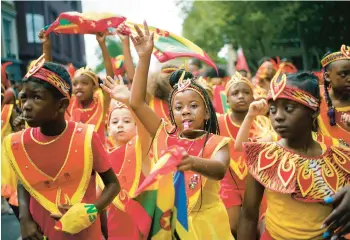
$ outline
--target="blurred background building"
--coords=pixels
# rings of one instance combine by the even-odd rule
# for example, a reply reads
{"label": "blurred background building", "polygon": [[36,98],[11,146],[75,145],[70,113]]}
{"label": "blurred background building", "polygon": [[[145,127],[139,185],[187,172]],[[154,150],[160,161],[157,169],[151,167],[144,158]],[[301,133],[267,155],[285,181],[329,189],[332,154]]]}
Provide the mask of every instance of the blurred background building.
{"label": "blurred background building", "polygon": [[[7,69],[10,81],[17,81],[21,79],[26,72],[28,64],[33,60],[38,58],[42,53],[42,47],[38,35],[41,29],[55,21],[61,12],[74,11],[82,12],[82,5],[81,1],[5,1],[1,0],[1,16],[2,20],[1,27],[1,63],[8,62],[14,62]],[[52,48],[52,56],[55,62],[63,64],[71,63],[77,67],[86,66],[84,35],[59,35],[51,34]]]}

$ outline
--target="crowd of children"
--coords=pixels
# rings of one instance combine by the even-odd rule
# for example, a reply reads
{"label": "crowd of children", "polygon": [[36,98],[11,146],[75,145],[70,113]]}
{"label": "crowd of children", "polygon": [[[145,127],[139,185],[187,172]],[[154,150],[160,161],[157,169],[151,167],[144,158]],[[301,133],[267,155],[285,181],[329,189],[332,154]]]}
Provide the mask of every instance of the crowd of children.
{"label": "crowd of children", "polygon": [[[238,69],[229,79],[222,69],[204,71],[200,60],[192,59],[187,66],[166,65],[158,72],[149,74],[151,57],[154,47],[154,35],[145,22],[143,29],[135,25],[136,35],[125,35],[122,25],[116,30],[123,47],[125,78],[114,67],[105,43],[106,33],[96,33],[96,39],[101,49],[107,76],[102,80],[91,69],[84,67],[72,72],[52,59],[50,39],[43,29],[39,35],[43,48],[43,55],[30,66],[16,95],[5,74],[6,65],[2,67],[1,112],[2,154],[1,195],[11,206],[19,220],[22,239],[110,239],[115,240],[144,238],[135,219],[127,210],[127,199],[134,197],[137,189],[158,166],[158,162],[169,147],[181,147],[182,159],[176,170],[184,173],[187,205],[188,239],[288,240],[293,239],[345,239],[350,229],[350,47],[343,45],[339,51],[326,53],[321,62],[325,77],[319,80],[313,73],[300,71],[290,62],[265,59],[252,79],[249,72]],[[131,58],[130,39],[139,57],[135,68]],[[177,232],[173,230],[172,239],[179,239]]]}

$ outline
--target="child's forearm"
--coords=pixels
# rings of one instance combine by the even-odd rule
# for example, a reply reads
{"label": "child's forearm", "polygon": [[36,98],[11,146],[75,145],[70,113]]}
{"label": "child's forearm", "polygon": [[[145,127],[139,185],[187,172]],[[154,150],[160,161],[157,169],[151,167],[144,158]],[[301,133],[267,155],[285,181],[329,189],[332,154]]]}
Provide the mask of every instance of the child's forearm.
{"label": "child's forearm", "polygon": [[125,68],[128,79],[130,83],[132,83],[134,76],[135,72],[134,65],[133,65],[131,53],[130,49],[130,45],[129,38],[127,40],[123,41],[123,46],[124,64]]}
{"label": "child's forearm", "polygon": [[19,220],[32,220],[32,216],[31,215],[29,206],[30,200],[30,195],[21,183],[19,181],[17,188],[18,195],[19,211]]}
{"label": "child's forearm", "polygon": [[118,179],[117,179],[115,174],[112,169],[109,169],[109,170],[103,173],[99,173],[100,176],[105,186],[100,196],[96,201],[94,204],[99,213],[103,211],[114,199],[118,194],[120,191],[120,185]]}
{"label": "child's forearm", "polygon": [[52,62],[52,56],[51,47],[51,43],[49,39],[48,41],[42,44],[43,52],[44,55],[45,53],[45,61],[48,62]]}
{"label": "child's forearm", "polygon": [[200,158],[200,157],[191,156],[192,159],[193,157],[193,164],[192,169],[193,171],[212,179],[219,180],[221,180],[225,175],[227,167],[223,162],[216,160]]}
{"label": "child's forearm", "polygon": [[252,125],[255,118],[248,115],[247,115],[244,120],[242,124],[239,129],[235,142],[234,147],[236,151],[242,151],[242,144],[243,142],[247,142],[249,141],[249,137],[250,129]]}
{"label": "child's forearm", "polygon": [[251,240],[256,240],[258,235],[257,229],[258,221],[258,214],[257,214],[253,216],[249,216],[249,215],[244,207],[242,207],[240,217],[238,229],[238,239]]}
{"label": "child's forearm", "polygon": [[109,77],[114,78],[114,73],[112,64],[108,51],[106,44],[103,42],[104,43],[99,43],[101,49],[104,62],[104,64],[106,71],[107,76],[111,76]]}
{"label": "child's forearm", "polygon": [[129,102],[131,107],[134,111],[136,111],[138,107],[145,103],[146,93],[147,84],[147,80],[150,63],[150,57],[151,59],[150,55],[149,57],[140,58],[136,68],[134,79],[131,90],[131,94]]}

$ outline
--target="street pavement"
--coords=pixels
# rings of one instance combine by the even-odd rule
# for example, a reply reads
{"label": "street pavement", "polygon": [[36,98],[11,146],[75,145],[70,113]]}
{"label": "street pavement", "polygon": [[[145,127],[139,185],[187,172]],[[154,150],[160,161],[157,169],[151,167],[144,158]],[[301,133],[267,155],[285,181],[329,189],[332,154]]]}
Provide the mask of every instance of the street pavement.
{"label": "street pavement", "polygon": [[15,215],[13,213],[12,215],[8,214],[1,214],[1,240],[16,240],[20,239],[20,228],[19,223]]}

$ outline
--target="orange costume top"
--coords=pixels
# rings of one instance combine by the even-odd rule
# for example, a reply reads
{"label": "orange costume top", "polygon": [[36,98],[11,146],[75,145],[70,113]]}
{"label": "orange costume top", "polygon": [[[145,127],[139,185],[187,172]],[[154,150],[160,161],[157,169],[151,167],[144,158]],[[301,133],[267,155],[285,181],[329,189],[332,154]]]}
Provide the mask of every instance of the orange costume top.
{"label": "orange costume top", "polygon": [[[133,198],[137,189],[144,179],[145,178],[141,171],[142,165],[142,154],[141,145],[138,137],[136,136],[126,144],[122,146],[114,148],[108,151],[109,159],[113,169],[116,174],[121,186],[121,191],[113,201],[111,206],[108,211],[108,239],[115,240],[139,240],[139,230],[130,216],[126,212],[125,207],[125,203],[128,198]],[[99,178],[98,185],[102,189],[105,187]]]}
{"label": "orange costume top", "polygon": [[341,141],[343,141],[350,145],[350,128],[345,126],[346,123],[342,122],[341,119],[342,114],[349,114],[350,116],[350,106],[346,107],[339,108],[335,108],[335,117],[336,125],[331,127],[329,118],[327,114],[328,110],[327,104],[325,100],[324,91],[324,86],[322,85],[320,90],[322,95],[322,101],[320,107],[320,114],[318,118],[318,122],[320,129],[320,131],[323,135],[335,138]]}
{"label": "orange costume top", "polygon": [[[221,185],[220,194],[226,208],[234,206],[242,205],[244,196],[245,184],[245,180],[248,173],[248,169],[244,161],[243,153],[235,151],[234,147],[232,144],[230,147],[230,165],[223,180],[221,181]],[[220,136],[230,137],[234,141],[238,133],[240,126],[234,123],[230,117],[230,113],[228,113],[219,116],[218,119],[220,130]],[[252,139],[263,137],[267,135],[272,134],[272,131],[269,119],[263,116],[259,116],[250,130],[250,135],[248,136]]]}
{"label": "orange costume top", "polygon": [[2,161],[7,161],[12,167],[18,178],[31,196],[30,203],[30,211],[34,220],[42,230],[44,235],[51,239],[99,239],[101,236],[101,232],[99,219],[88,228],[75,235],[68,235],[60,231],[54,230],[55,220],[50,217],[50,213],[59,213],[58,204],[68,204],[73,205],[80,202],[89,203],[94,203],[96,199],[95,177],[90,177],[97,172],[106,172],[110,167],[107,155],[97,134],[93,132],[93,126],[72,122],[68,122],[66,128],[62,134],[58,136],[50,137],[46,136],[41,133],[39,128],[30,128],[10,135],[4,139],[4,155],[6,158]]}
{"label": "orange costume top", "polygon": [[66,120],[84,123],[87,124],[91,124],[95,126],[94,131],[97,132],[102,142],[105,143],[105,139],[104,106],[104,98],[102,90],[98,89],[94,94],[93,100],[88,108],[84,109],[76,98],[76,97],[72,96],[67,112],[70,114],[66,114]]}
{"label": "orange costume top", "polygon": [[155,112],[157,116],[164,119],[168,122],[170,122],[170,120],[169,107],[167,102],[156,97],[152,96],[150,96],[149,104],[148,104],[150,108],[152,108],[154,112]]}
{"label": "orange costume top", "polygon": [[266,234],[261,239],[279,239],[283,240],[292,239],[322,239],[322,234],[327,230],[319,228],[332,210],[332,205],[324,205],[324,198],[333,195],[342,187],[347,186],[350,182],[350,149],[335,146],[327,147],[323,143],[320,144],[323,149],[322,155],[315,157],[306,157],[285,148],[276,143],[266,142],[268,143],[244,143],[244,152],[249,171],[252,176],[265,187],[265,191],[268,207],[265,217]]}
{"label": "orange costume top", "polygon": [[[188,212],[188,219],[189,239],[233,239],[230,231],[229,222],[226,210],[220,198],[219,193],[220,186],[218,181],[212,180],[192,171],[185,171],[185,178]],[[175,145],[183,147],[187,151],[189,155],[202,157],[208,161],[224,146],[230,143],[229,138],[211,134],[206,139],[206,134],[196,139],[185,139],[178,136],[178,131],[174,132],[173,126],[167,125],[163,119],[158,130],[153,142],[153,149],[154,161],[157,162],[167,148]]]}

